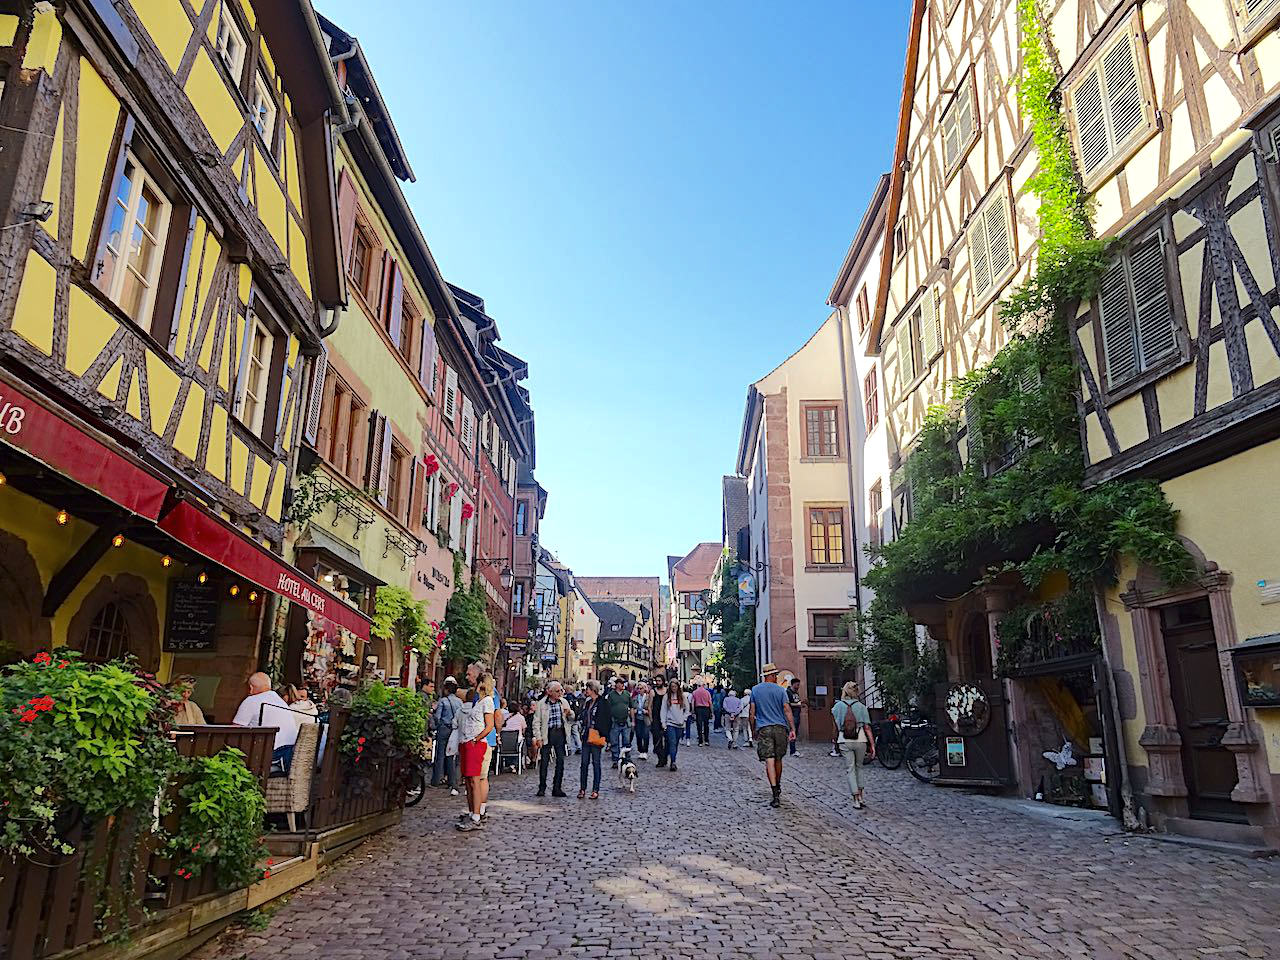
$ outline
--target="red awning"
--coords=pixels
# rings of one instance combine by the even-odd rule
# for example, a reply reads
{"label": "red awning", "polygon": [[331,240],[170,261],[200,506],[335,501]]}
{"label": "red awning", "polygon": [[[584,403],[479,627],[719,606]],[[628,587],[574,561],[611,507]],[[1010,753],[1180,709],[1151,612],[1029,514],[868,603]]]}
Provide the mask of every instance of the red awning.
{"label": "red awning", "polygon": [[79,484],[100,494],[126,510],[153,521],[158,518],[170,486],[136,462],[79,426],[27,392],[5,381],[0,381],[0,441],[16,448]]}
{"label": "red awning", "polygon": [[304,574],[220,519],[185,501],[180,503],[158,523],[159,528],[201,555],[241,576],[246,580],[309,609],[319,616],[367,641],[370,637],[371,621],[360,612],[326,590]]}

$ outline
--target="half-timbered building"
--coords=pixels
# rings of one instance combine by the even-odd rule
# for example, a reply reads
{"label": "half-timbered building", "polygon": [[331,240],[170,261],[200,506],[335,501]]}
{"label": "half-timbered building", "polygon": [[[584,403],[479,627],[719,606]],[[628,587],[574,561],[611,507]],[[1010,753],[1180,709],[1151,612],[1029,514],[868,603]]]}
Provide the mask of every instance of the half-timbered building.
{"label": "half-timbered building", "polygon": [[346,290],[339,266],[330,124],[346,110],[328,67],[314,13],[306,0],[68,1],[62,4],[10,2],[0,5],[0,68],[4,73],[0,136],[0,388],[5,427],[0,445],[0,620],[6,648],[17,653],[64,643],[96,661],[131,653],[149,670],[193,673],[206,715],[225,720],[242,694],[242,678],[259,665],[259,635],[278,609],[296,603],[312,617],[367,638],[368,619],[281,558],[289,496],[311,371]]}
{"label": "half-timbered building", "polygon": [[[1175,589],[1127,561],[1116,588],[1098,597],[1106,669],[1082,672],[1083,654],[1057,672],[1050,662],[1018,680],[993,681],[998,621],[1025,589],[1007,577],[975,583],[999,555],[976,558],[973,569],[923,582],[910,611],[941,645],[950,681],[972,682],[990,695],[993,716],[1011,722],[985,745],[987,777],[1032,792],[1055,776],[1039,758],[1067,738],[1106,754],[1106,780],[1092,796],[1117,811],[1121,781],[1129,812],[1168,829],[1279,844],[1280,728],[1266,702],[1279,702],[1275,649],[1280,576],[1271,572],[1275,531],[1264,494],[1267,472],[1280,463],[1274,386],[1280,381],[1277,293],[1280,126],[1280,3],[1270,0],[1047,0],[1038,7],[1060,79],[1056,93],[1097,235],[1120,238],[1094,303],[1081,304],[1071,339],[1080,368],[1080,415],[1089,486],[1117,478],[1154,477],[1180,514],[1179,531],[1199,564],[1199,578]],[[931,404],[951,404],[953,380],[989,360],[1006,340],[997,304],[1031,269],[1037,241],[1036,199],[1027,188],[1039,162],[1016,90],[1021,63],[1018,3],[1001,0],[914,0],[884,252],[871,340],[883,349],[895,525],[909,521],[913,496],[902,469]],[[1051,576],[1032,599],[1049,599],[1068,586]],[[1013,748],[1006,766],[997,757],[1006,738]]]}
{"label": "half-timbered building", "polygon": [[1094,302],[1082,305],[1073,341],[1080,363],[1087,484],[1134,477],[1156,478],[1179,515],[1179,533],[1197,560],[1197,578],[1172,588],[1151,571],[1128,562],[1104,599],[1104,631],[1116,676],[1132,792],[1151,820],[1172,830],[1280,846],[1280,715],[1280,644],[1280,594],[1275,551],[1280,525],[1267,492],[1280,462],[1280,328],[1277,324],[1280,231],[1280,4],[1266,0],[1065,4],[1048,19],[1061,62],[1064,106],[1080,174],[1096,206],[1096,232],[1122,241]]}

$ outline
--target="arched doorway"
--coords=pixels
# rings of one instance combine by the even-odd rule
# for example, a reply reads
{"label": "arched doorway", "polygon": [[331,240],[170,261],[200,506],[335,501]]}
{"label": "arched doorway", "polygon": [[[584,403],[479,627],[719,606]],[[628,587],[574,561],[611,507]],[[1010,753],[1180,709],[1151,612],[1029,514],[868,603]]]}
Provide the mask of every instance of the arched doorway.
{"label": "arched doorway", "polygon": [[114,577],[102,577],[85,598],[68,625],[66,645],[81,652],[88,662],[103,663],[129,655],[136,658],[141,669],[150,672],[158,671],[160,655],[158,611],[145,580],[131,574],[120,574]]}
{"label": "arched doorway", "polygon": [[43,586],[37,566],[24,541],[18,537],[0,530],[0,663],[26,658],[51,647],[51,629],[49,620],[42,616]]}

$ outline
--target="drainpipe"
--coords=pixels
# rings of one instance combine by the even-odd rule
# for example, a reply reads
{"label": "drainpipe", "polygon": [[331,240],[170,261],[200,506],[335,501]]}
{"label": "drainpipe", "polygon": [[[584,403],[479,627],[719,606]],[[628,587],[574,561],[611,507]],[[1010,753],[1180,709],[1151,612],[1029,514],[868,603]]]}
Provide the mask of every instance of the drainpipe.
{"label": "drainpipe", "polygon": [[861,548],[858,519],[860,498],[857,494],[857,485],[855,476],[852,421],[854,412],[850,405],[846,343],[847,312],[845,306],[836,306],[836,315],[840,349],[839,353],[843,403],[845,408],[848,492],[851,511],[851,529],[853,533],[853,569],[855,582],[854,599],[855,608],[860,617],[862,613],[859,552]]}

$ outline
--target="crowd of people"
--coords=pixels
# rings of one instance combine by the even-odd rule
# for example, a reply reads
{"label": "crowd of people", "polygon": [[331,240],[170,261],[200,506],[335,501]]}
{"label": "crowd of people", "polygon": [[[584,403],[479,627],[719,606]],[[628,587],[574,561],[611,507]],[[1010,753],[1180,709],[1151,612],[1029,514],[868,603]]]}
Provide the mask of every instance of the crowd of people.
{"label": "crowd of people", "polygon": [[[434,754],[431,784],[458,795],[460,779],[467,796],[467,810],[459,817],[458,830],[479,830],[487,819],[488,777],[502,759],[494,754],[501,734],[511,732],[538,773],[536,797],[566,798],[565,771],[571,757],[578,757],[578,799],[599,800],[606,750],[612,765],[653,759],[655,768],[677,773],[681,746],[711,746],[713,730],[723,730],[729,750],[753,746],[764,768],[771,807],[781,806],[783,759],[795,755],[801,713],[808,705],[800,695],[799,681],[773,664],[764,665],[761,682],[744,692],[696,681],[688,685],[661,675],[635,682],[618,675],[603,683],[592,678],[579,685],[551,680],[516,703],[497,695],[492,677],[480,663],[467,668],[464,687],[449,676],[432,707],[430,725]],[[874,741],[868,709],[859,699],[856,684],[847,683],[831,711],[837,732],[832,753],[845,757],[853,807],[865,806],[863,765],[874,758]]]}

